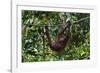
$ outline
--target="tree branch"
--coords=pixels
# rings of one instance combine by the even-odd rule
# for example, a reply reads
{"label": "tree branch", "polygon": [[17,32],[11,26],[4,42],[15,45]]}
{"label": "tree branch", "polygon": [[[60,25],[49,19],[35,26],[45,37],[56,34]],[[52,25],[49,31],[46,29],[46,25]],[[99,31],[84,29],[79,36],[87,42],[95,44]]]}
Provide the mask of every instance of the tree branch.
{"label": "tree branch", "polygon": [[81,19],[73,22],[72,24],[76,24],[81,22],[85,20],[91,18],[89,17],[84,17],[86,18],[81,18]]}

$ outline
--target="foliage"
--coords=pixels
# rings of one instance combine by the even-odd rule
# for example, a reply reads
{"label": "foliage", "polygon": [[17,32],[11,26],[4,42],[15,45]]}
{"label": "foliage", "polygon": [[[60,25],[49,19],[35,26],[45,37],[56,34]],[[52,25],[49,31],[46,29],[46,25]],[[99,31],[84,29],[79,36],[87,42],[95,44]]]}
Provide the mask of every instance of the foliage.
{"label": "foliage", "polygon": [[[90,17],[90,14],[88,13],[78,13],[72,12],[74,13],[68,12],[56,12],[40,11],[24,10],[22,10],[22,62],[31,62],[48,61],[55,61],[72,60],[78,60],[89,59],[90,57],[90,20],[89,18],[82,21],[78,23],[74,24],[74,22],[79,20],[83,18]],[[56,36],[57,31],[62,29],[63,25],[64,27],[63,23],[66,19],[70,19],[71,23],[73,23],[71,29],[70,34],[71,32],[71,38],[69,44],[67,45],[63,54],[57,54],[49,48],[48,41],[44,33],[44,27],[46,24],[49,28],[50,35],[52,39],[52,41],[54,41]]]}

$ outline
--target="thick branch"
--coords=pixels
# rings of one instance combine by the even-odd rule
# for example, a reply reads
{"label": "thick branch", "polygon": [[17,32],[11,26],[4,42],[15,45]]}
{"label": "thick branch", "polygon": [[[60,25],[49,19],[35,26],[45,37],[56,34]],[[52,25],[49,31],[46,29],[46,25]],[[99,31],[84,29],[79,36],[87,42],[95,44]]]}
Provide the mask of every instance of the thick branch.
{"label": "thick branch", "polygon": [[81,18],[81,19],[73,22],[72,24],[76,24],[81,22],[85,20],[91,18],[89,17],[84,17],[86,18]]}

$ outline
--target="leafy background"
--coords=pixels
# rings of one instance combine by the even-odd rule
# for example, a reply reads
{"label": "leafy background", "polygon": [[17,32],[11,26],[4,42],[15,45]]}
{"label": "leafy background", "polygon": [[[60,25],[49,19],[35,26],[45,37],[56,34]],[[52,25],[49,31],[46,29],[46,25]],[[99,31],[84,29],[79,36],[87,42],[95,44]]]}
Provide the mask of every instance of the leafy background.
{"label": "leafy background", "polygon": [[33,62],[50,61],[56,61],[73,60],[86,60],[90,59],[90,18],[86,19],[81,22],[74,24],[72,24],[71,31],[70,30],[71,36],[71,37],[70,41],[66,47],[64,53],[62,54],[57,54],[49,48],[48,41],[45,35],[44,34],[44,27],[46,24],[49,28],[50,35],[52,39],[52,41],[54,41],[56,36],[57,31],[62,29],[64,19],[70,19],[71,23],[75,23],[74,22],[79,20],[83,18],[90,17],[90,15],[89,13],[85,13],[65,12],[56,12],[40,11],[24,10],[22,10],[22,52],[22,62]]}

